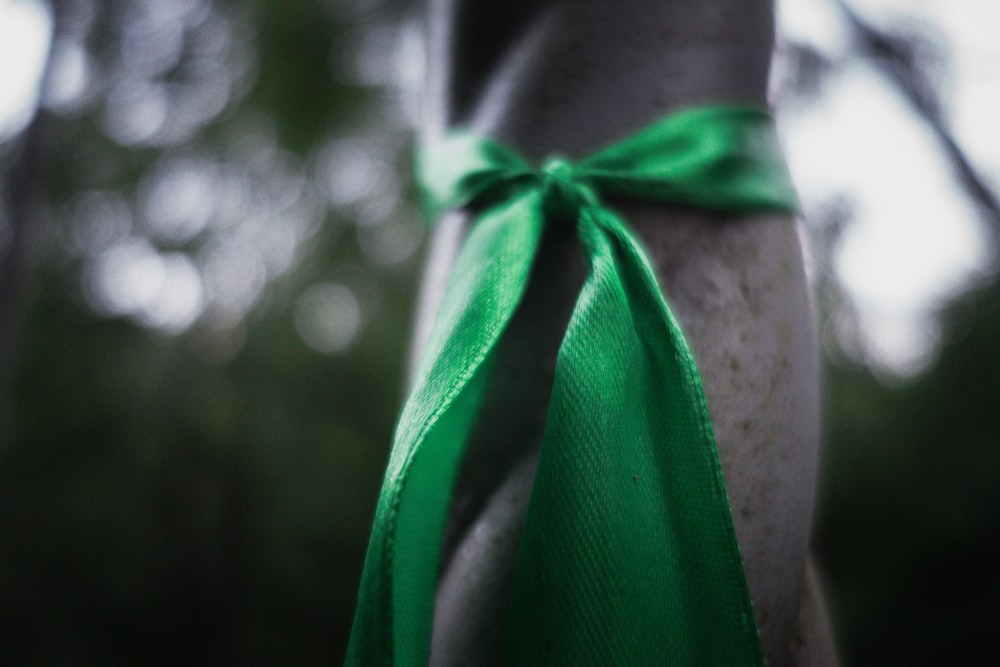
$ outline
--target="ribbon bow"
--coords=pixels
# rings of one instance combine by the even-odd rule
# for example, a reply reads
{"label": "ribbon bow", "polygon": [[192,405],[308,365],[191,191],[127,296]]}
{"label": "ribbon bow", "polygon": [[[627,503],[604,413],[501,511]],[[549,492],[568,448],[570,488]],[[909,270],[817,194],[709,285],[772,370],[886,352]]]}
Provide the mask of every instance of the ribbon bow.
{"label": "ribbon bow", "polygon": [[575,165],[557,156],[536,171],[514,152],[492,141],[467,134],[454,134],[420,154],[419,172],[430,215],[469,206],[478,212],[453,270],[412,390],[399,420],[369,544],[348,656],[351,665],[427,665],[443,530],[455,477],[490,374],[490,357],[522,297],[546,225],[574,223],[590,268],[559,350],[539,462],[519,552],[503,657],[509,665],[764,665],[762,654],[701,382],[691,352],[662,295],[646,255],[625,222],[601,202],[607,196],[653,200],[733,212],[794,211],[796,203],[768,113],[749,107],[706,107],[676,113]]}

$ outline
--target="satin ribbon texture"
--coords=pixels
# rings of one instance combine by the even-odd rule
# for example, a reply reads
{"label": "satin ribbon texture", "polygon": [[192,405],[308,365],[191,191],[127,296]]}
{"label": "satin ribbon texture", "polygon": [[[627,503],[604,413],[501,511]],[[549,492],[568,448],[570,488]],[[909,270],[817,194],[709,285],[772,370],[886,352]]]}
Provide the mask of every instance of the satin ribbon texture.
{"label": "satin ribbon texture", "polygon": [[516,566],[514,587],[506,624],[503,661],[509,665],[633,666],[638,665],[731,666],[764,665],[763,657],[700,377],[685,338],[666,302],[646,254],[628,224],[603,203],[608,198],[646,200],[741,214],[795,211],[796,200],[768,113],[755,107],[715,106],[679,111],[576,164],[555,156],[538,169],[497,142],[459,131],[419,154],[419,178],[431,216],[466,207],[476,215],[457,259],[412,390],[399,419],[370,539],[347,659],[349,666],[427,665],[429,657],[433,608],[440,567],[442,534],[456,476],[490,375],[490,360],[523,295],[545,230],[552,224],[574,224],[589,270],[560,346],[537,471]]}

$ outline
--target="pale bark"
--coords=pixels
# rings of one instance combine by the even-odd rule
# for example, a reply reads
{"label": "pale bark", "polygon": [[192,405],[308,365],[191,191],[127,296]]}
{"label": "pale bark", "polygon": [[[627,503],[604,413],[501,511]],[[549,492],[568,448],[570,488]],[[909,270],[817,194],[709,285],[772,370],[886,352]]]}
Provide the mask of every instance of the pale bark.
{"label": "pale bark", "polygon": [[[646,203],[621,203],[618,207],[646,242],[668,299],[689,340],[702,373],[756,615],[769,665],[833,664],[832,650],[813,638],[825,632],[815,591],[803,591],[814,492],[818,445],[818,352],[795,222],[787,215],[736,217]],[[674,109],[713,101],[764,104],[773,33],[770,0],[560,0],[500,3],[436,0],[430,12],[430,77],[425,132],[429,139],[455,124],[469,125],[539,160],[554,151],[580,157],[634,132]],[[507,332],[496,363],[495,380],[461,474],[447,530],[443,574],[436,603],[432,664],[496,664],[500,658],[508,596],[544,422],[556,351],[583,278],[584,267],[572,230],[552,230],[547,236],[524,302]],[[453,213],[439,223],[433,241],[419,309],[415,350],[420,348],[469,220]],[[797,619],[802,598],[813,601],[809,618]]]}

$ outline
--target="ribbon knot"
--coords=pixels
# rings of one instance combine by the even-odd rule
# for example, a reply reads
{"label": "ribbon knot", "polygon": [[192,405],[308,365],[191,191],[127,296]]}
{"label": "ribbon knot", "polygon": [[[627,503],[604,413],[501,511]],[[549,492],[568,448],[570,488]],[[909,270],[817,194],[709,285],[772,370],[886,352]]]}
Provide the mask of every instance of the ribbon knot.
{"label": "ribbon knot", "polygon": [[597,204],[598,199],[594,191],[570,162],[559,155],[548,157],[540,171],[543,202],[543,211],[557,221],[575,221],[576,213],[584,206]]}

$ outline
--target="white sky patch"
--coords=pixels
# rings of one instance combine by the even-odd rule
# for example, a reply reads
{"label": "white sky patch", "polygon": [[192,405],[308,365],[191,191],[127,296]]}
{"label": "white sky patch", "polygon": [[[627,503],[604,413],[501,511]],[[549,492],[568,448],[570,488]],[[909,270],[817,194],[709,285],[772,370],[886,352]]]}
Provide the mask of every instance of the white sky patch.
{"label": "white sky patch", "polygon": [[0,0],[0,141],[7,139],[22,129],[30,119],[37,102],[51,35],[52,24],[49,12],[43,4],[35,0]]}
{"label": "white sky patch", "polygon": [[[906,376],[920,372],[932,359],[941,334],[932,312],[990,267],[992,250],[977,211],[960,189],[934,135],[876,71],[857,60],[828,81],[822,100],[799,111],[779,114],[784,146],[808,215],[810,206],[821,205],[829,196],[843,192],[851,199],[856,217],[846,231],[834,262],[839,276],[856,305],[868,360],[890,373]],[[951,43],[953,66],[946,94],[955,134],[984,176],[1000,177],[1000,145],[995,119],[1000,117],[1000,44],[992,34],[1000,23],[1000,3],[995,0],[856,0],[850,4],[876,25],[890,27],[894,18],[905,16],[931,21]],[[839,20],[830,18],[830,3],[813,0],[783,0],[779,17],[784,34],[815,45],[828,56],[842,58]]]}
{"label": "white sky patch", "polygon": [[829,57],[839,57],[851,47],[849,30],[842,13],[827,0],[780,0],[777,4],[778,20],[782,36],[800,42],[809,44]]}
{"label": "white sky patch", "polygon": [[926,3],[929,17],[950,43],[954,65],[952,70],[953,80],[947,112],[957,139],[972,160],[995,187],[1000,186],[1000,128],[997,121],[1000,116],[1000,41],[997,37],[997,31],[1000,27],[1000,3],[996,0],[937,0]]}
{"label": "white sky patch", "polygon": [[951,296],[962,286],[967,275],[987,262],[985,238],[975,212],[957,187],[935,140],[898,97],[881,84],[870,70],[851,68],[841,78],[824,115],[830,136],[839,148],[836,160],[837,175],[859,199],[859,216],[863,222],[848,229],[837,264],[844,284],[870,307],[919,309],[926,304]]}

